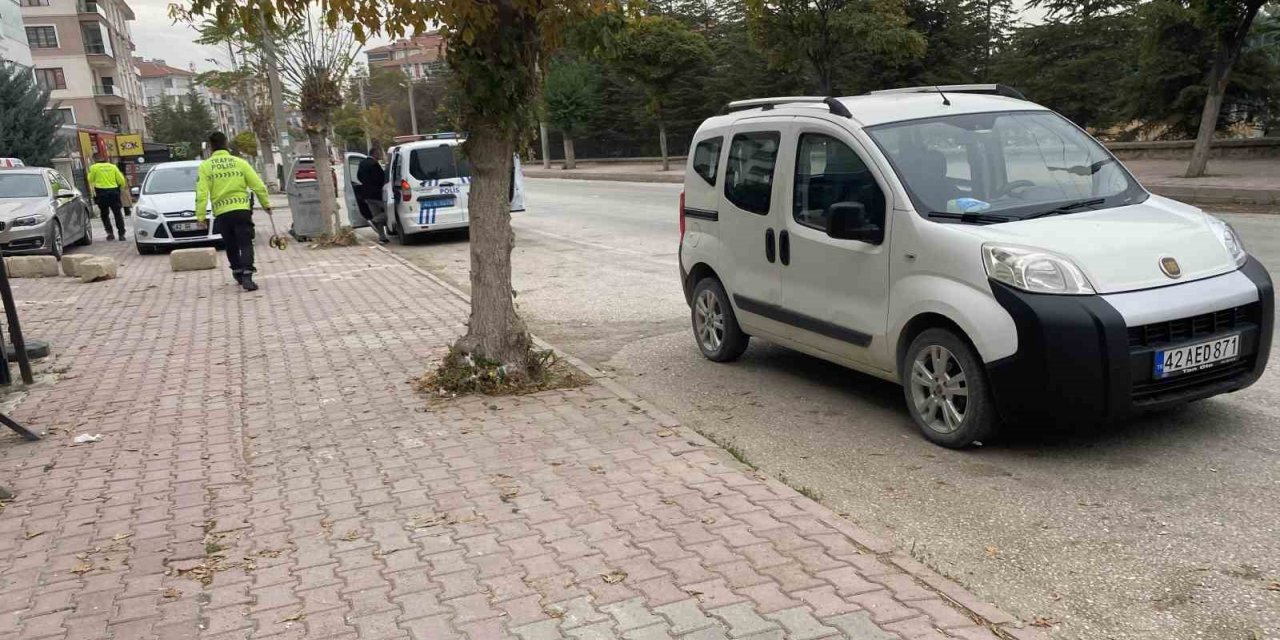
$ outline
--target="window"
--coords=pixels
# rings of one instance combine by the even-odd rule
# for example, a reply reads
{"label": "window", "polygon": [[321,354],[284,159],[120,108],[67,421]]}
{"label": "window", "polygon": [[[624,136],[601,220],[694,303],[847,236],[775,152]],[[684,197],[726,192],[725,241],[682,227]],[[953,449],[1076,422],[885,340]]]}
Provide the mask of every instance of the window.
{"label": "window", "polygon": [[885,199],[882,191],[865,163],[849,146],[830,136],[813,133],[803,133],[799,139],[794,183],[793,214],[797,222],[823,231],[827,230],[827,217],[830,207],[838,203],[858,203],[864,208],[869,222],[883,228],[885,215]]}
{"label": "window", "polygon": [[773,177],[780,140],[779,132],[754,132],[735,135],[732,139],[726,172],[725,196],[732,204],[744,210],[766,216],[770,209]]}
{"label": "window", "polygon": [[867,129],[876,143],[889,158],[919,212],[941,219],[968,222],[960,215],[981,213],[988,217],[976,223],[999,222],[1050,213],[1061,207],[1079,203],[1070,213],[1127,205],[1145,199],[1146,193],[1103,146],[1062,117],[1046,110],[955,115],[881,125]]}
{"label": "window", "polygon": [[198,166],[166,168],[151,171],[148,175],[141,191],[147,194],[160,194],[193,192],[198,178]]}
{"label": "window", "polygon": [[46,90],[67,89],[64,73],[62,68],[37,68],[35,72],[37,84]]}
{"label": "window", "polygon": [[36,7],[49,6],[49,0],[20,0],[20,6],[25,7]]}
{"label": "window", "polygon": [[700,141],[694,149],[693,170],[709,184],[714,186],[716,182],[720,152],[723,141],[723,137],[715,137]]}
{"label": "window", "polygon": [[411,175],[418,180],[433,182],[439,180],[470,176],[469,166],[457,147],[453,145],[443,145],[432,147],[415,149],[410,152],[409,167]]}
{"label": "window", "polygon": [[0,175],[0,198],[31,198],[48,196],[48,185],[45,178],[37,173],[9,173]]}
{"label": "window", "polygon": [[31,48],[59,48],[56,30],[53,26],[37,26],[35,27],[26,27],[26,33],[29,44]]}
{"label": "window", "polygon": [[166,77],[163,82],[165,88],[174,88],[174,80],[170,77]]}
{"label": "window", "polygon": [[74,124],[75,122],[74,112],[72,108],[59,108],[55,111],[60,117],[60,122],[63,124]]}

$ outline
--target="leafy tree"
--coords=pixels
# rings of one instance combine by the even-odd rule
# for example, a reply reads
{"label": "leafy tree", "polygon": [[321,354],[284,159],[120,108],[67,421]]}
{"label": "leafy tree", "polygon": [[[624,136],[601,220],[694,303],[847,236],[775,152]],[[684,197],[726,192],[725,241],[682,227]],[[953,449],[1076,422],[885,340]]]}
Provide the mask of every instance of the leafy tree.
{"label": "leafy tree", "polygon": [[770,52],[773,64],[787,66],[799,63],[810,66],[816,78],[819,90],[826,95],[837,94],[836,80],[841,69],[860,69],[864,65],[899,65],[922,56],[926,48],[924,37],[909,27],[909,20],[901,0],[746,0],[755,43]]}
{"label": "leafy tree", "polygon": [[649,112],[658,124],[662,170],[669,170],[666,121],[664,110],[672,100],[680,77],[707,65],[711,59],[711,51],[704,38],[690,30],[674,18],[647,16],[637,19],[628,25],[618,42],[615,61],[618,68],[644,88]]}
{"label": "leafy tree", "polygon": [[369,137],[372,142],[386,148],[397,134],[397,126],[396,122],[388,110],[380,105],[373,105],[363,110],[362,115],[364,127],[368,132]]}
{"label": "leafy tree", "polygon": [[156,140],[160,142],[178,145],[176,153],[185,159],[197,155],[207,137],[215,128],[212,112],[202,97],[198,94],[193,86],[185,97],[174,99],[162,99],[148,111],[148,129]]}
{"label": "leafy tree", "polygon": [[1203,176],[1208,163],[1213,136],[1218,124],[1221,107],[1230,82],[1232,70],[1240,56],[1254,22],[1265,0],[1190,0],[1189,4],[1202,28],[1207,33],[1212,44],[1212,60],[1205,77],[1206,94],[1195,145],[1185,177],[1191,178]]}
{"label": "leafy tree", "polygon": [[599,109],[599,71],[594,65],[578,60],[561,58],[550,63],[543,93],[547,121],[562,132],[565,158],[565,169],[576,169],[574,146],[574,137],[580,133]]}
{"label": "leafy tree", "polygon": [[335,136],[345,150],[360,149],[363,145],[365,133],[365,126],[358,105],[349,103],[339,108],[333,115],[333,132]]}
{"label": "leafy tree", "polygon": [[258,140],[253,132],[246,130],[238,133],[232,140],[232,146],[238,154],[252,157],[258,155]]}
{"label": "leafy tree", "polygon": [[[372,32],[401,37],[406,31],[425,31],[429,25],[439,25],[447,34],[450,82],[456,93],[459,124],[470,134],[464,146],[473,170],[470,202],[472,311],[466,335],[456,345],[457,352],[502,365],[504,374],[516,380],[528,375],[537,362],[525,325],[516,312],[511,284],[511,253],[514,243],[508,200],[513,160],[517,145],[536,122],[541,63],[560,45],[566,28],[617,6],[614,0],[330,0],[322,5],[327,23],[350,22],[357,41],[363,42]],[[311,5],[310,0],[193,0],[191,12],[249,20],[277,20],[277,11],[290,15],[304,14]]]}
{"label": "leafy tree", "polygon": [[0,147],[7,156],[20,158],[25,164],[32,166],[49,166],[56,151],[55,135],[62,120],[56,110],[56,104],[50,104],[48,90],[40,87],[35,81],[30,71],[18,65],[0,63]]}

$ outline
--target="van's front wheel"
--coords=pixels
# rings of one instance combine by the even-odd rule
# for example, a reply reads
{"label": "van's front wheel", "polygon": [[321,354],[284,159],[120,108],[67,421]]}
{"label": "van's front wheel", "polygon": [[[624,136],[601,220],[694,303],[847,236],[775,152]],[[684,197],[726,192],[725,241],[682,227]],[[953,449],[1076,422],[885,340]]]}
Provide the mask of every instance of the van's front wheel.
{"label": "van's front wheel", "polygon": [[692,321],[695,337],[701,351],[706,358],[716,362],[726,362],[736,360],[748,347],[749,337],[742,332],[723,286],[715,278],[707,277],[698,282],[693,292]]}
{"label": "van's front wheel", "polygon": [[939,445],[951,448],[962,448],[984,440],[996,431],[998,420],[984,368],[977,354],[967,342],[946,329],[929,329],[917,336],[908,348],[901,367],[905,395],[910,413],[926,438]]}

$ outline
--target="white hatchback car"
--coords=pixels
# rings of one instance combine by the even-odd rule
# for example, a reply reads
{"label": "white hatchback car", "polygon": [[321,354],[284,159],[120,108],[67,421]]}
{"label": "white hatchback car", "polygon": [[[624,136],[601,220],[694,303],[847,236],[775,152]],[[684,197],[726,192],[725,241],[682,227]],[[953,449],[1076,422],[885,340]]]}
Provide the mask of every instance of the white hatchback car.
{"label": "white hatchback car", "polygon": [[161,163],[156,165],[148,172],[141,186],[134,206],[137,212],[134,235],[137,251],[141,254],[151,254],[166,248],[173,249],[200,243],[216,243],[221,241],[220,235],[214,232],[211,224],[197,222],[194,211],[195,190],[200,160]]}
{"label": "white hatchback car", "polygon": [[704,121],[692,140],[682,197],[680,265],[698,347],[709,360],[735,360],[755,335],[902,385],[909,412],[927,438],[946,447],[962,447],[986,439],[1003,421],[1095,424],[1248,387],[1260,377],[1269,359],[1274,313],[1272,280],[1228,225],[1196,208],[1147,192],[1105,147],[1063,117],[999,85],[901,89],[848,98],[776,98],[732,103],[729,114]]}

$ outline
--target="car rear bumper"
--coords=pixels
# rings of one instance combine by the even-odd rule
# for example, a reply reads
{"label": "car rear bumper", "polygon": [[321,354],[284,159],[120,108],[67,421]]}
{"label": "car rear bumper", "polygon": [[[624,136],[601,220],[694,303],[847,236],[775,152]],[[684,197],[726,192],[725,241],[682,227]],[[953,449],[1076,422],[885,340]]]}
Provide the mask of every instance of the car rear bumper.
{"label": "car rear bumper", "polygon": [[[1131,303],[1145,292],[1112,296],[1063,296],[1026,293],[992,281],[994,298],[1011,314],[1018,332],[1018,351],[1012,356],[987,364],[994,398],[1002,417],[1010,421],[1081,425],[1113,422],[1139,413],[1243,389],[1258,380],[1268,363],[1274,320],[1274,296],[1272,283],[1264,267],[1252,258],[1237,272],[1206,281],[1174,285],[1159,291],[1172,301],[1194,284],[1199,308],[1195,314],[1152,321],[1160,310],[1142,310],[1150,317],[1144,319]],[[1173,378],[1157,379],[1154,373],[1154,354],[1162,349],[1198,343],[1239,332],[1241,354],[1231,361]],[[1256,294],[1241,298],[1242,277],[1255,288]]]}

